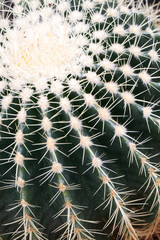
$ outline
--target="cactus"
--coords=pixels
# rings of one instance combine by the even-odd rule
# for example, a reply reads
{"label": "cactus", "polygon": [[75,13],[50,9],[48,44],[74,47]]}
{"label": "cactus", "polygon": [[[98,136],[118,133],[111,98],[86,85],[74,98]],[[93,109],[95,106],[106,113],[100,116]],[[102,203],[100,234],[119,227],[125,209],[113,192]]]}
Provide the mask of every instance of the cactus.
{"label": "cactus", "polygon": [[112,240],[116,239],[127,240],[152,240],[160,239],[160,160],[159,156],[160,142],[160,113],[159,109],[160,89],[160,63],[159,56],[160,40],[159,29],[154,24],[157,18],[152,7],[145,7],[140,0],[136,5],[132,0],[128,3],[123,0],[55,0],[44,1],[34,0],[14,0],[12,5],[7,5],[7,1],[1,0],[0,9],[0,102],[1,109],[0,120],[0,240],[31,240]]}

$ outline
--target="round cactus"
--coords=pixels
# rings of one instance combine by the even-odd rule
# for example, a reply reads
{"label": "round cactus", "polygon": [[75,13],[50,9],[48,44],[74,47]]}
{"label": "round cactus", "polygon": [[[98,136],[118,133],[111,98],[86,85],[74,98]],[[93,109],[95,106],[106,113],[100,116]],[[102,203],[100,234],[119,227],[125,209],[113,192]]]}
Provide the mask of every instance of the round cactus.
{"label": "round cactus", "polygon": [[0,7],[0,154],[0,239],[5,240],[13,239],[18,240],[101,240],[105,239],[138,240],[152,240],[160,239],[160,156],[160,112],[159,108],[160,92],[160,61],[159,57],[160,39],[159,30],[154,24],[157,17],[154,13],[153,7],[145,8],[141,1],[137,4],[133,2],[102,0],[48,0],[44,1],[34,0],[14,0],[12,4],[8,4],[6,0],[1,0]]}

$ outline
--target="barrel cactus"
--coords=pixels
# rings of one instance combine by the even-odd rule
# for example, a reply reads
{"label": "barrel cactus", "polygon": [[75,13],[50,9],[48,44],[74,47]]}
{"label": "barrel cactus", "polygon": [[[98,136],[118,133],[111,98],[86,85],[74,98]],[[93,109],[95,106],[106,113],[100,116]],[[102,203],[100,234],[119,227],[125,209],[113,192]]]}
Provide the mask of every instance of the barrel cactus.
{"label": "barrel cactus", "polygon": [[12,4],[8,4],[6,0],[1,0],[0,7],[0,154],[0,240],[58,240],[112,240],[116,239],[127,240],[155,240],[160,239],[160,156],[160,112],[159,108],[160,94],[160,62],[159,57],[160,40],[159,29],[154,23],[157,17],[154,13],[153,7],[144,7],[141,1],[136,4],[131,0],[127,3],[123,0],[48,0],[44,1],[34,0],[14,0]]}

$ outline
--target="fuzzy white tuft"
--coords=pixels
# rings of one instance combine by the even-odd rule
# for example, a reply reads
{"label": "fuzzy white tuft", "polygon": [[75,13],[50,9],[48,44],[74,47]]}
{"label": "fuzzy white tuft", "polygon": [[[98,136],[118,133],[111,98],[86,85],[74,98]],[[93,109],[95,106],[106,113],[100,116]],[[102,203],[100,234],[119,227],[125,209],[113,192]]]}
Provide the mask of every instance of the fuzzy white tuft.
{"label": "fuzzy white tuft", "polygon": [[60,98],[60,105],[62,109],[63,110],[67,113],[70,112],[71,108],[71,104],[68,98],[66,97],[64,98]]}
{"label": "fuzzy white tuft", "polygon": [[131,13],[128,7],[124,5],[123,4],[120,8],[120,12],[123,13],[130,15],[129,14]]}
{"label": "fuzzy white tuft", "polygon": [[129,146],[131,152],[135,152],[137,148],[136,149],[136,144],[132,142],[131,143],[130,141]]}
{"label": "fuzzy white tuft", "polygon": [[121,95],[123,99],[126,104],[133,104],[135,102],[135,98],[133,94],[131,92],[125,91],[121,93]]}
{"label": "fuzzy white tuft", "polygon": [[118,34],[124,36],[125,36],[127,32],[125,31],[127,30],[125,30],[123,25],[118,25],[113,28],[113,32],[114,34]]}
{"label": "fuzzy white tuft", "polygon": [[95,157],[92,159],[92,165],[94,168],[98,168],[102,166],[103,165],[103,161],[99,158]]}
{"label": "fuzzy white tuft", "polygon": [[24,156],[19,152],[17,152],[14,158],[15,163],[18,165],[23,166],[24,162]]}
{"label": "fuzzy white tuft", "polygon": [[113,44],[109,47],[110,50],[116,52],[114,53],[120,54],[124,52],[125,50],[124,46],[122,45],[124,44],[115,43]]}
{"label": "fuzzy white tuft", "polygon": [[158,61],[159,57],[157,52],[153,49],[149,51],[148,54],[152,61],[156,61],[154,62]]}
{"label": "fuzzy white tuft", "polygon": [[84,95],[84,99],[87,106],[92,107],[96,104],[96,100],[94,96],[91,94],[89,94],[85,93]]}
{"label": "fuzzy white tuft", "polygon": [[145,85],[150,83],[151,79],[151,76],[144,70],[138,74],[139,77]]}
{"label": "fuzzy white tuft", "polygon": [[48,117],[44,116],[46,117],[43,117],[41,124],[43,129],[47,132],[49,132],[51,130],[52,126],[52,124]]}
{"label": "fuzzy white tuft", "polygon": [[83,8],[85,11],[89,9],[93,9],[94,7],[94,2],[87,0],[83,2]]}
{"label": "fuzzy white tuft", "polygon": [[57,10],[62,13],[63,13],[69,9],[70,9],[70,6],[69,2],[63,0],[63,1],[60,2],[57,6]]}
{"label": "fuzzy white tuft", "polygon": [[136,57],[138,57],[142,55],[141,48],[137,46],[133,45],[131,45],[128,50],[129,50],[130,54],[131,53]]}
{"label": "fuzzy white tuft", "polygon": [[20,91],[20,96],[22,100],[23,103],[30,102],[32,94],[33,94],[33,90],[29,88],[23,88],[21,92]]}
{"label": "fuzzy white tuft", "polygon": [[15,184],[17,187],[18,188],[23,188],[25,184],[25,180],[20,177],[18,177],[18,178],[15,183]]}
{"label": "fuzzy white tuft", "polygon": [[117,10],[117,9],[109,7],[108,7],[106,12],[108,17],[111,17],[118,18],[119,14]]}
{"label": "fuzzy white tuft", "polygon": [[47,140],[46,145],[48,150],[51,151],[51,152],[56,150],[57,149],[56,144],[56,140],[55,139],[51,137],[47,137]]}
{"label": "fuzzy white tuft", "polygon": [[63,172],[63,168],[62,164],[55,162],[53,162],[52,167],[52,172],[55,173],[62,173]]}
{"label": "fuzzy white tuft", "polygon": [[108,59],[104,59],[98,64],[101,64],[99,65],[103,67],[105,71],[110,71],[115,69],[115,65],[114,62],[113,62]]}
{"label": "fuzzy white tuft", "polygon": [[80,144],[82,148],[89,148],[92,144],[92,142],[89,136],[85,136],[81,135],[80,138]]}
{"label": "fuzzy white tuft", "polygon": [[99,54],[103,52],[103,46],[99,43],[91,43],[89,46],[89,50],[94,54]]}
{"label": "fuzzy white tuft", "polygon": [[71,128],[77,130],[75,131],[80,131],[82,127],[82,124],[80,120],[76,117],[71,116],[70,119],[70,124]]}
{"label": "fuzzy white tuft", "polygon": [[21,124],[26,122],[26,118],[27,114],[24,108],[23,108],[18,112],[17,117],[20,125]]}
{"label": "fuzzy white tuft", "polygon": [[73,22],[79,21],[83,19],[83,13],[77,10],[73,10],[75,11],[71,11],[69,15],[69,18],[72,23],[75,23]]}
{"label": "fuzzy white tuft", "polygon": [[152,109],[151,107],[147,106],[148,107],[143,107],[142,109],[144,118],[148,119],[151,115],[153,110]]}
{"label": "fuzzy white tuft", "polygon": [[22,130],[19,129],[16,134],[15,136],[15,140],[17,145],[20,145],[24,143],[24,135],[22,131]]}
{"label": "fuzzy white tuft", "polygon": [[112,93],[113,94],[117,94],[119,89],[119,85],[115,82],[111,81],[110,82],[106,82],[105,85],[106,88],[108,92]]}
{"label": "fuzzy white tuft", "polygon": [[73,78],[69,80],[68,83],[69,89],[72,91],[76,91],[74,92],[80,93],[81,89],[81,85],[80,84],[78,80],[77,82],[77,80]]}
{"label": "fuzzy white tuft", "polygon": [[3,97],[2,102],[1,100],[1,105],[3,110],[7,110],[12,102],[13,98],[11,94],[8,95]]}
{"label": "fuzzy white tuft", "polygon": [[86,76],[88,81],[92,84],[100,84],[101,80],[101,78],[94,72],[90,71],[88,72],[87,72]]}
{"label": "fuzzy white tuft", "polygon": [[47,110],[49,106],[49,104],[48,100],[46,96],[40,95],[38,102],[38,106],[40,107],[43,112]]}
{"label": "fuzzy white tuft", "polygon": [[99,108],[98,111],[98,115],[101,120],[105,121],[109,121],[111,118],[111,111],[110,113],[109,109],[105,108]]}
{"label": "fuzzy white tuft", "polygon": [[135,24],[131,25],[129,28],[129,32],[138,36],[143,33],[142,32],[142,31],[140,26]]}
{"label": "fuzzy white tuft", "polygon": [[100,23],[105,21],[105,19],[104,15],[103,15],[99,13],[94,13],[91,18],[92,23]]}
{"label": "fuzzy white tuft", "polygon": [[115,127],[115,135],[118,137],[122,137],[126,135],[127,131],[127,129],[122,125],[118,125],[116,126]]}
{"label": "fuzzy white tuft", "polygon": [[62,84],[62,82],[58,80],[54,81],[53,81],[51,85],[51,89],[50,87],[51,92],[55,94],[57,96],[61,95],[63,91],[64,87]]}
{"label": "fuzzy white tuft", "polygon": [[99,39],[101,41],[105,39],[106,37],[107,39],[108,33],[104,30],[97,30],[93,32],[93,37]]}
{"label": "fuzzy white tuft", "polygon": [[128,64],[124,64],[126,65],[122,65],[122,66],[118,68],[123,72],[124,75],[129,77],[133,75],[134,71],[132,67]]}

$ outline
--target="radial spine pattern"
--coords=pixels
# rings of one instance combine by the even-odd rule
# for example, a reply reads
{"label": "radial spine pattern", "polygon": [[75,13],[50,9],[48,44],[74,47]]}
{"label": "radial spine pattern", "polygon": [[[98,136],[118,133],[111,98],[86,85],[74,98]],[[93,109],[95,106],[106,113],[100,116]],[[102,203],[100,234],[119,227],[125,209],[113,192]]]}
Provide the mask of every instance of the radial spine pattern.
{"label": "radial spine pattern", "polygon": [[123,0],[47,0],[43,1],[35,0],[15,0],[11,3],[6,0],[2,0],[0,4],[0,239],[5,240],[107,240],[149,240],[160,239],[160,160],[159,156],[160,144],[160,57],[160,39],[159,28],[155,27],[156,16],[153,12],[154,7],[146,8],[141,1],[135,5],[134,0],[127,2]]}

